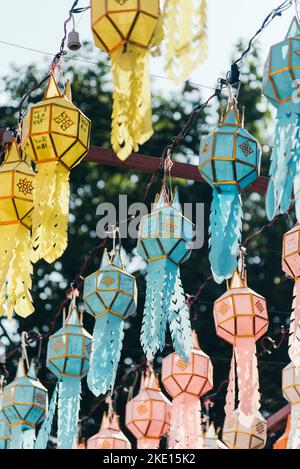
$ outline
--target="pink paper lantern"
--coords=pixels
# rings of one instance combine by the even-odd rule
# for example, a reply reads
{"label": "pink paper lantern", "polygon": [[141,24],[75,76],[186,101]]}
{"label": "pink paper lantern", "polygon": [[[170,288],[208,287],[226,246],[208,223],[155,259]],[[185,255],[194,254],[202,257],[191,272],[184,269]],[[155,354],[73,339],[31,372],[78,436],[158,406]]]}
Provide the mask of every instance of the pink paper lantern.
{"label": "pink paper lantern", "polygon": [[155,449],[159,448],[160,440],[169,430],[170,426],[171,404],[164,394],[161,392],[156,375],[152,372],[142,378],[141,386],[139,394],[126,404],[126,425],[130,432],[134,435],[137,440],[137,445],[139,449]]}
{"label": "pink paper lantern", "polygon": [[194,345],[189,363],[185,363],[175,352],[163,359],[162,366],[162,382],[166,390],[173,398],[172,408],[171,425],[168,446],[174,449],[198,449],[202,447],[202,437],[200,397],[212,389],[213,385],[213,370],[211,360],[200,348],[195,330],[193,334],[194,340]]}
{"label": "pink paper lantern", "polygon": [[223,442],[231,449],[244,449],[248,450],[261,449],[265,447],[267,436],[267,422],[259,412],[258,412],[248,425],[241,422],[238,410],[236,410],[231,416],[227,416],[224,423],[222,437]]}
{"label": "pink paper lantern", "polygon": [[214,318],[217,335],[231,344],[235,345],[238,339],[249,338],[253,338],[257,340],[265,334],[268,328],[268,316],[266,302],[264,298],[249,288],[245,279],[241,278],[237,271],[233,276],[229,289],[214,303]]}
{"label": "pink paper lantern", "polygon": [[119,424],[119,418],[115,413],[110,417],[106,414],[104,414],[101,426],[99,432],[87,441],[87,449],[93,449],[91,450],[101,449],[99,450],[131,449],[131,445],[129,441],[121,431]]}
{"label": "pink paper lantern", "polygon": [[240,424],[247,428],[251,427],[251,422],[255,420],[260,407],[259,379],[257,366],[256,347],[256,341],[268,330],[268,316],[266,302],[264,298],[249,288],[246,281],[246,273],[245,271],[243,277],[236,271],[233,276],[228,290],[214,303],[214,317],[217,335],[233,345],[233,351],[225,409],[226,417],[230,422],[233,417],[233,413],[235,410],[235,396],[236,380],[235,369],[237,369],[237,377],[239,394],[238,395],[239,404],[238,411],[238,419]]}

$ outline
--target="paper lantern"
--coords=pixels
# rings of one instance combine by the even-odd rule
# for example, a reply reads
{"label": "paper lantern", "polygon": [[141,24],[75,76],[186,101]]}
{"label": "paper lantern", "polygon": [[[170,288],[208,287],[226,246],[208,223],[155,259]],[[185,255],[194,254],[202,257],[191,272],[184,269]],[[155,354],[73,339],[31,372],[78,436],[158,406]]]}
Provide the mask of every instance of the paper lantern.
{"label": "paper lantern", "polygon": [[181,281],[179,268],[180,264],[187,260],[191,252],[193,237],[193,224],[183,216],[181,207],[179,202],[177,189],[171,199],[163,190],[156,199],[151,214],[143,217],[141,221],[137,251],[148,264],[146,300],[145,302],[141,341],[143,349],[149,360],[153,358],[158,349],[163,350],[165,343],[165,338],[167,323],[169,323],[173,343],[175,350],[186,363],[189,359],[192,348],[192,336],[188,308],[186,304],[184,292]]}
{"label": "paper lantern", "polygon": [[293,278],[295,282],[294,287],[292,311],[290,325],[289,348],[289,357],[296,366],[300,366],[300,347],[299,343],[300,333],[300,262],[300,225],[298,224],[283,236],[282,264],[282,269],[288,277]]}
{"label": "paper lantern", "polygon": [[268,328],[268,315],[265,299],[247,286],[246,278],[244,278],[236,271],[231,281],[229,289],[214,303],[214,318],[217,334],[220,337],[233,345],[233,352],[227,398],[226,411],[226,415],[230,417],[235,409],[235,399],[234,395],[235,385],[235,363],[236,361],[238,373],[239,405],[239,419],[241,423],[249,426],[249,419],[254,418],[260,407],[259,380],[257,365],[256,348],[255,342],[264,335]]}
{"label": "paper lantern", "polygon": [[222,437],[224,443],[231,449],[246,449],[251,450],[264,448],[266,444],[267,434],[267,422],[258,411],[251,423],[248,425],[241,423],[238,410],[237,410],[230,416],[225,418]]}
{"label": "paper lantern", "polygon": [[11,429],[11,449],[33,449],[35,438],[35,430],[45,417],[48,406],[48,394],[46,389],[37,378],[34,363],[32,362],[28,371],[29,372],[25,372],[23,357],[19,362],[17,373],[15,379],[8,385],[4,389],[2,411],[10,425]]}
{"label": "paper lantern", "polygon": [[41,258],[50,263],[62,255],[67,245],[68,218],[69,206],[69,175],[71,170],[82,161],[88,151],[89,145],[91,124],[87,117],[72,103],[71,88],[68,81],[63,95],[59,89],[54,74],[51,74],[44,98],[41,102],[32,105],[24,119],[22,130],[22,148],[25,154],[33,160],[36,164],[37,173],[35,183],[35,209],[33,215],[33,251],[32,258],[35,262]]}
{"label": "paper lantern", "polygon": [[142,376],[141,388],[139,394],[126,404],[126,425],[129,431],[134,435],[137,440],[137,447],[140,449],[155,449],[159,448],[160,438],[166,435],[170,427],[171,405],[169,401],[160,390],[157,378],[153,372],[147,374],[145,380]]}
{"label": "paper lantern", "polygon": [[168,442],[168,447],[174,449],[200,449],[202,445],[201,407],[199,398],[212,389],[213,385],[213,371],[212,364],[209,357],[200,349],[196,333],[193,332],[194,344],[191,356],[187,364],[174,352],[162,360],[162,382],[169,395],[173,398],[170,430]]}
{"label": "paper lantern", "polygon": [[87,449],[97,450],[118,450],[131,449],[131,445],[129,441],[121,431],[119,424],[119,418],[115,413],[110,417],[106,414],[104,414],[99,432],[88,440],[87,445]]}
{"label": "paper lantern", "polygon": [[300,55],[300,26],[296,16],[292,22],[285,39],[281,42],[272,46],[267,61],[265,69],[263,89],[264,94],[277,109],[277,122],[270,169],[270,180],[266,197],[266,204],[267,216],[271,220],[279,210],[282,213],[286,212],[291,203],[292,193],[294,193],[297,220],[300,221],[299,177],[300,133]]}
{"label": "paper lantern", "polygon": [[[58,398],[58,426],[57,445],[58,449],[71,449],[75,446],[77,439],[77,429],[80,406],[81,380],[87,375],[89,366],[90,351],[92,339],[91,335],[83,328],[82,320],[82,316],[76,309],[75,295],[70,304],[68,315],[64,322],[63,327],[49,338],[47,353],[47,367],[59,380],[57,384]],[[52,397],[53,401],[53,406],[55,409],[55,398]]]}
{"label": "paper lantern", "polygon": [[291,362],[283,369],[282,376],[282,389],[284,398],[291,404],[291,408],[290,427],[288,439],[287,449],[300,449],[300,430],[299,426],[300,412],[300,367],[295,365]]}
{"label": "paper lantern", "polygon": [[213,275],[216,282],[220,283],[225,279],[230,279],[237,266],[237,259],[241,237],[242,221],[242,205],[240,193],[256,181],[260,174],[261,150],[258,143],[243,127],[235,101],[228,103],[227,110],[218,127],[213,133],[203,138],[201,142],[200,151],[199,171],[204,180],[213,188],[213,199],[211,209],[209,234],[210,238],[209,243],[210,251],[209,258]]}
{"label": "paper lantern", "polygon": [[126,272],[119,252],[109,255],[105,249],[100,269],[85,279],[83,295],[87,310],[91,315],[95,317],[95,325],[93,335],[93,341],[89,372],[87,381],[90,389],[95,395],[105,394],[108,390],[113,388],[115,380],[123,343],[125,319],[134,313],[136,309],[137,299],[137,290],[135,278]]}
{"label": "paper lantern", "polygon": [[12,318],[14,311],[21,317],[28,317],[34,310],[30,293],[32,268],[30,260],[30,231],[32,219],[34,188],[34,172],[28,160],[21,157],[17,143],[14,139],[12,144],[6,148],[4,161],[0,167],[0,316],[7,314],[8,318]]}
{"label": "paper lantern", "polygon": [[149,68],[149,50],[152,45],[153,36],[158,23],[160,12],[159,0],[128,0],[124,2],[117,0],[91,0],[91,15],[93,36],[96,46],[110,54],[115,86],[112,119],[112,146],[117,155],[121,160],[125,160],[132,152],[138,150],[138,145],[145,143],[153,135],[152,122],[152,113]]}
{"label": "paper lantern", "polygon": [[289,414],[287,421],[286,427],[285,431],[281,437],[274,443],[273,448],[273,449],[278,450],[283,450],[287,449],[288,444],[288,440],[290,431],[291,423],[291,414]]}
{"label": "paper lantern", "polygon": [[10,445],[10,425],[2,410],[3,398],[3,392],[2,385],[3,383],[1,379],[0,384],[0,449],[9,449]]}

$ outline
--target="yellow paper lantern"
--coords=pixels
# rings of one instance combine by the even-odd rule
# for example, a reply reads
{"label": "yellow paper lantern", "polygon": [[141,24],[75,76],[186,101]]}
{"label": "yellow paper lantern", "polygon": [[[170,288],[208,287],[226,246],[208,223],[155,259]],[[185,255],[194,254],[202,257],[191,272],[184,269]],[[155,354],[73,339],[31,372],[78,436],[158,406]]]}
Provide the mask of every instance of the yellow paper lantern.
{"label": "yellow paper lantern", "polygon": [[35,187],[35,209],[33,215],[33,249],[32,260],[35,262],[41,258],[50,263],[62,255],[67,245],[68,214],[69,208],[69,174],[72,168],[79,164],[88,151],[89,145],[91,124],[89,120],[72,102],[70,82],[67,82],[64,95],[61,93],[53,74],[51,74],[45,94],[44,99],[30,108],[24,119],[22,131],[22,146],[24,153],[36,163],[37,173]]}
{"label": "yellow paper lantern", "polygon": [[30,294],[32,267],[30,260],[30,231],[32,219],[35,174],[28,160],[21,157],[17,143],[14,139],[11,145],[6,147],[5,159],[0,168],[0,293],[0,316],[6,315],[11,318],[14,311],[22,317],[26,317],[34,311]]}
{"label": "yellow paper lantern", "polygon": [[115,90],[113,96],[114,101],[112,119],[112,146],[117,155],[121,160],[125,160],[133,151],[137,151],[139,145],[147,141],[153,133],[149,68],[149,50],[156,42],[155,31],[157,27],[160,14],[159,0],[91,0],[91,14],[93,35],[96,46],[110,54],[112,61],[112,68],[115,85]]}

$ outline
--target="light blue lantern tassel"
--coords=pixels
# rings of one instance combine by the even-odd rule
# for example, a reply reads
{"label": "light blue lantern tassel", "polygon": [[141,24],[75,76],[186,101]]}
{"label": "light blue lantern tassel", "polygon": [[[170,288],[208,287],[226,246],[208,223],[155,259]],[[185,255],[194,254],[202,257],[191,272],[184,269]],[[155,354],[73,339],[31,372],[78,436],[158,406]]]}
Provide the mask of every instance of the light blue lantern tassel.
{"label": "light blue lantern tassel", "polygon": [[168,259],[161,260],[152,262],[148,264],[147,288],[146,298],[141,336],[141,343],[148,359],[150,361],[158,350],[163,350],[165,346],[166,328],[169,321],[174,347],[183,360],[188,361],[192,349],[191,338],[192,338],[188,307],[185,303],[185,297],[180,278],[179,266]]}
{"label": "light blue lantern tassel", "polygon": [[42,426],[38,434],[35,445],[35,449],[45,449],[47,448],[47,444],[50,436],[53,423],[53,421],[56,409],[59,382],[58,382],[54,390],[51,400],[47,417],[44,421]]}
{"label": "light blue lantern tassel", "polygon": [[73,449],[77,439],[77,431],[80,405],[81,379],[74,379],[73,377],[63,376],[59,383],[58,400],[58,426],[57,445],[57,449]]}
{"label": "light blue lantern tassel", "polygon": [[190,313],[186,301],[185,295],[180,276],[179,270],[177,271],[175,289],[172,299],[171,306],[169,310],[169,321],[173,344],[176,352],[184,361],[186,364],[189,360],[193,346],[193,339],[190,320]]}
{"label": "light blue lantern tassel", "polygon": [[213,275],[216,282],[220,283],[225,279],[231,278],[233,272],[237,265],[237,258],[239,251],[239,244],[241,239],[242,219],[243,212],[242,211],[241,199],[239,194],[224,193],[220,194],[214,189],[213,194],[213,198],[210,217],[210,236],[209,245],[210,249],[209,258]]}
{"label": "light blue lantern tassel", "polygon": [[114,385],[121,353],[124,334],[124,319],[112,314],[108,315],[106,314],[96,319],[95,328],[94,326],[92,351],[90,361],[90,366],[87,378],[88,387],[92,391],[94,395],[98,397],[100,394],[105,395],[109,389],[113,389]]}
{"label": "light blue lantern tassel", "polygon": [[19,424],[15,426],[11,426],[11,440],[10,449],[22,449],[22,426]]}
{"label": "light blue lantern tassel", "polygon": [[23,431],[22,438],[22,449],[34,449],[36,438],[36,436],[35,429],[30,429]]}

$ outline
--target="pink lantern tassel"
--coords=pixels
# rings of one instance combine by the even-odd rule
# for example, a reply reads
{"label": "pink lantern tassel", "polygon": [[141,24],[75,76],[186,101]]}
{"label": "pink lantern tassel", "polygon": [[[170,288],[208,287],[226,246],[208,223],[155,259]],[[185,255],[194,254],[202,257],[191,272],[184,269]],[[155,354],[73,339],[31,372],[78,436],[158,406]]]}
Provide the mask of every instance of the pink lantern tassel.
{"label": "pink lantern tassel", "polygon": [[138,439],[137,444],[137,448],[140,449],[158,449],[160,445],[160,439],[154,438],[149,438],[146,437]]}
{"label": "pink lantern tassel", "polygon": [[294,287],[293,296],[293,302],[292,306],[293,310],[291,316],[290,332],[289,343],[289,355],[291,360],[295,366],[300,366],[300,279],[296,278]]}
{"label": "pink lantern tassel", "polygon": [[187,393],[183,393],[173,399],[172,406],[171,424],[168,442],[168,449],[199,449],[203,448],[203,439],[201,423],[201,409],[199,397]]}
{"label": "pink lantern tassel", "polygon": [[255,338],[236,338],[235,350],[236,362],[237,363],[239,396],[239,418],[241,423],[248,427],[252,422],[256,415],[260,407],[259,380],[257,364]]}
{"label": "pink lantern tassel", "polygon": [[287,449],[300,449],[300,406],[299,404],[295,404],[291,406],[291,424],[288,441]]}

